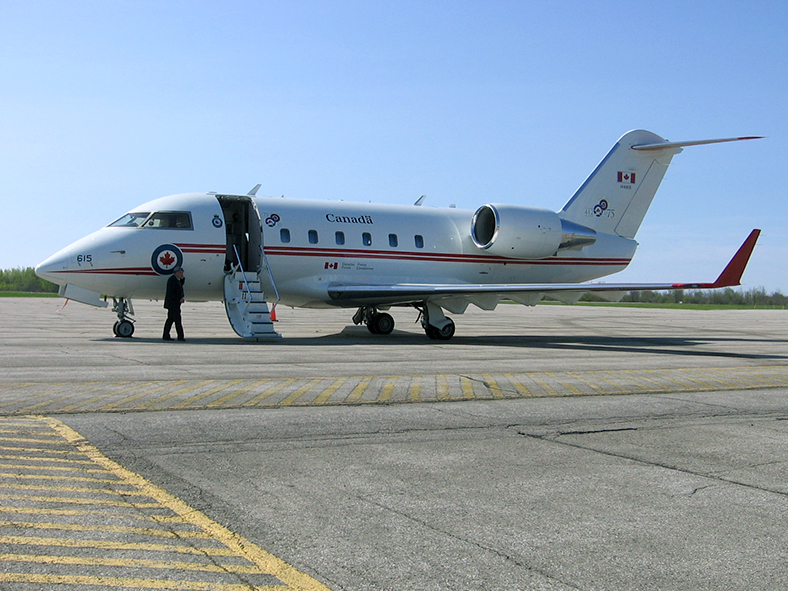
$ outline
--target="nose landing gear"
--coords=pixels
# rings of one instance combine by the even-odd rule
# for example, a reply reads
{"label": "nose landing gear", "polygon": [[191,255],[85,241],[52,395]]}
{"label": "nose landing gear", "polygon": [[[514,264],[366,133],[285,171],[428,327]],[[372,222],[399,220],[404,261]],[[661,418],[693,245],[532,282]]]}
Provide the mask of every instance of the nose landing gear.
{"label": "nose landing gear", "polygon": [[132,337],[135,328],[131,317],[134,313],[131,301],[124,298],[113,299],[113,312],[116,312],[118,319],[113,326],[113,334],[117,337],[124,338],[128,338]]}

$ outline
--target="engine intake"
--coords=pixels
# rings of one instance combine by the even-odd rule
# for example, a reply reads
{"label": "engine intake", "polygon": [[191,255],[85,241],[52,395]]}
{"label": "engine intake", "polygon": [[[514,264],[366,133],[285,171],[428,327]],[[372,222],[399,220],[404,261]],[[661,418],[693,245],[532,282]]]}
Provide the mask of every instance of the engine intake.
{"label": "engine intake", "polygon": [[561,219],[555,212],[549,210],[500,204],[487,204],[480,207],[474,214],[471,224],[471,237],[476,246],[498,256],[519,259],[537,259],[551,256],[564,249],[579,249],[595,243],[597,234],[593,229]]}

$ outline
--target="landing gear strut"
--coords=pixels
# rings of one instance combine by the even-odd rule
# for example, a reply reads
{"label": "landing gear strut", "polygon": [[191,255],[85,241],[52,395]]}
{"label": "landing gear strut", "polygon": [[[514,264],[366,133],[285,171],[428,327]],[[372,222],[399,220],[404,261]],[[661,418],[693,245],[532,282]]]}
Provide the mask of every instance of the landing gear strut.
{"label": "landing gear strut", "polygon": [[377,334],[386,335],[391,333],[394,328],[395,322],[392,316],[387,313],[381,313],[374,307],[360,307],[353,317],[353,321],[356,325],[364,323],[372,334]]}
{"label": "landing gear strut", "polygon": [[131,301],[124,298],[113,298],[113,306],[112,311],[116,312],[118,319],[113,326],[113,332],[116,337],[127,338],[132,337],[135,328],[131,317],[134,313]]}

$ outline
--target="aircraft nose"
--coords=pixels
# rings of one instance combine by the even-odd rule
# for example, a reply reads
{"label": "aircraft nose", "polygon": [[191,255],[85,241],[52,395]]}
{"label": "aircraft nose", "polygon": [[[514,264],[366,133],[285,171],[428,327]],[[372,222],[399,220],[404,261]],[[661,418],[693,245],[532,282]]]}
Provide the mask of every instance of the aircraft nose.
{"label": "aircraft nose", "polygon": [[69,270],[69,262],[70,254],[68,249],[63,249],[45,260],[35,267],[35,272],[38,277],[59,285],[66,283],[62,273]]}

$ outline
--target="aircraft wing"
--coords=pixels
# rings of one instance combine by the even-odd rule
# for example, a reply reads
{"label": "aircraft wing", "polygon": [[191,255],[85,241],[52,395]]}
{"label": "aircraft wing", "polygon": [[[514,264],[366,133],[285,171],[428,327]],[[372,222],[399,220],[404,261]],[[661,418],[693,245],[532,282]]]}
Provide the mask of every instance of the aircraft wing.
{"label": "aircraft wing", "polygon": [[593,292],[605,295],[613,293],[623,294],[630,291],[655,291],[689,289],[714,289],[741,285],[741,278],[760,234],[760,230],[754,229],[722,272],[713,283],[696,282],[690,283],[584,283],[562,284],[411,284],[407,283],[389,284],[329,284],[328,294],[337,305],[350,306],[391,305],[417,303],[430,300],[437,302],[464,299],[486,309],[493,309],[500,299],[508,299],[531,305],[535,304],[546,294],[565,301],[577,301],[584,293]]}

